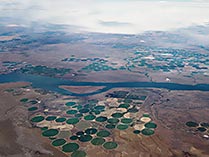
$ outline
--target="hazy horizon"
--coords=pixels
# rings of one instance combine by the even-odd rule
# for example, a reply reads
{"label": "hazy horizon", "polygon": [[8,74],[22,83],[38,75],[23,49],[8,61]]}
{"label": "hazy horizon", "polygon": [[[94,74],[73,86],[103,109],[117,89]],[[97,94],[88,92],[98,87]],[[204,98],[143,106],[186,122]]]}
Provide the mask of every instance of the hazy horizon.
{"label": "hazy horizon", "polygon": [[7,0],[0,0],[0,18],[8,19],[8,25],[13,26],[17,25],[30,26],[35,22],[46,24],[48,23],[74,26],[77,30],[82,31],[109,33],[119,33],[134,34],[141,33],[145,31],[165,31],[197,25],[203,25],[209,23],[209,1],[197,0],[174,0],[170,1],[154,0],[144,1],[146,0],[117,0],[113,1],[107,0],[80,0],[76,1],[63,0],[59,1],[39,0],[35,1],[29,0],[12,0],[8,2]]}

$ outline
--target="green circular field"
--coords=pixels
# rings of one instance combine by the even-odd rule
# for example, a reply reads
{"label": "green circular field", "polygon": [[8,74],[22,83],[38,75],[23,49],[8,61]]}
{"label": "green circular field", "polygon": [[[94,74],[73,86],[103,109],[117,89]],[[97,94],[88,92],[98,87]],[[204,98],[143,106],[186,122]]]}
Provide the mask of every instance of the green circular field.
{"label": "green circular field", "polygon": [[207,129],[203,127],[198,127],[197,130],[201,132],[205,132]]}
{"label": "green circular field", "polygon": [[85,109],[80,109],[79,112],[82,113],[88,113],[89,111],[89,109],[83,108]]}
{"label": "green circular field", "polygon": [[53,141],[54,139],[55,141],[56,137],[49,137],[49,139]]}
{"label": "green circular field", "polygon": [[84,119],[90,121],[88,120],[93,120],[97,117],[95,115],[91,114],[84,116]]}
{"label": "green circular field", "polygon": [[71,157],[85,157],[87,155],[86,152],[79,150],[75,151],[71,154]]}
{"label": "green circular field", "polygon": [[75,134],[79,136],[84,135],[84,131],[79,131]]}
{"label": "green circular field", "polygon": [[115,142],[107,142],[103,144],[103,147],[106,149],[113,149],[117,148],[118,144]]}
{"label": "green circular field", "polygon": [[100,116],[95,119],[97,122],[104,122],[108,119],[106,118],[108,117]]}
{"label": "green circular field", "polygon": [[60,132],[56,129],[49,129],[43,132],[42,133],[43,136],[48,137],[54,136],[58,134]]}
{"label": "green circular field", "polygon": [[115,125],[113,124],[107,124],[105,127],[108,129],[114,129],[115,127]]}
{"label": "green circular field", "polygon": [[153,135],[154,134],[154,130],[147,128],[146,128],[141,131],[143,135],[148,136]]}
{"label": "green circular field", "polygon": [[95,110],[90,111],[95,113],[95,115],[101,114],[100,113],[102,112]]}
{"label": "green circular field", "polygon": [[38,107],[34,107],[36,106],[28,108],[28,111],[34,111],[38,109]]}
{"label": "green circular field", "polygon": [[117,107],[121,108],[125,108],[127,109],[131,106],[129,104],[125,103],[123,104],[121,104]]}
{"label": "green circular field", "polygon": [[85,130],[85,133],[88,134],[95,134],[97,131],[97,129],[93,128],[89,128]]}
{"label": "green circular field", "polygon": [[92,136],[90,135],[80,135],[82,136],[78,137],[79,141],[83,142],[87,142],[91,140],[92,138]]}
{"label": "green circular field", "polygon": [[135,113],[139,111],[138,109],[133,107],[133,108],[128,109],[127,113],[128,112]]}
{"label": "green circular field", "polygon": [[127,103],[131,103],[133,101],[130,99],[125,99],[124,102]]}
{"label": "green circular field", "polygon": [[108,123],[115,124],[119,122],[119,119],[115,118],[109,118],[107,121]]}
{"label": "green circular field", "polygon": [[143,117],[150,117],[150,115],[148,114],[143,114]]}
{"label": "green circular field", "polygon": [[152,122],[149,122],[145,124],[145,127],[148,128],[157,128],[157,124],[156,124]]}
{"label": "green circular field", "polygon": [[134,130],[133,133],[136,134],[140,134],[140,130]]}
{"label": "green circular field", "polygon": [[33,122],[37,122],[35,123],[40,122],[44,120],[44,117],[42,116],[35,116],[37,117],[34,117],[30,120]]}
{"label": "green circular field", "polygon": [[97,135],[99,137],[106,137],[110,136],[110,132],[106,130],[102,130],[98,132]]}
{"label": "green circular field", "polygon": [[117,124],[117,129],[121,130],[125,130],[128,129],[128,125],[123,124],[119,124],[118,126]]}
{"label": "green circular field", "polygon": [[33,104],[33,105],[39,103],[35,100],[31,100],[30,103]]}
{"label": "green circular field", "polygon": [[79,110],[83,108],[83,106],[81,105],[75,105],[70,107],[75,108]]}
{"label": "green circular field", "polygon": [[113,112],[112,117],[117,118],[121,118],[123,115],[123,113],[114,113]]}
{"label": "green circular field", "polygon": [[100,138],[98,137],[93,139],[92,138],[91,143],[94,145],[102,145],[105,141],[105,139],[104,138]]}
{"label": "green circular field", "polygon": [[46,121],[52,121],[56,119],[56,116],[48,116],[46,119]]}
{"label": "green circular field", "polygon": [[186,122],[186,125],[189,127],[197,127],[199,124],[195,122],[191,121],[187,121],[189,122]]}
{"label": "green circular field", "polygon": [[79,120],[78,118],[71,118],[67,120],[66,123],[69,124],[76,124],[80,121]]}
{"label": "green circular field", "polygon": [[68,114],[72,114],[70,115],[75,114],[79,111],[75,110],[69,110],[65,112]]}
{"label": "green circular field", "polygon": [[64,105],[68,106],[72,106],[76,104],[75,102],[68,102]]}
{"label": "green circular field", "polygon": [[78,114],[73,115],[78,118],[83,117],[83,114],[81,113],[76,113]]}
{"label": "green circular field", "polygon": [[19,101],[24,103],[28,101],[30,99],[26,98],[24,98]]}
{"label": "green circular field", "polygon": [[209,123],[208,123],[203,122],[199,124],[203,127],[209,128]]}
{"label": "green circular field", "polygon": [[122,121],[120,122],[127,124],[132,123],[134,121],[130,118],[124,118],[120,120]]}
{"label": "green circular field", "polygon": [[78,150],[79,149],[79,145],[76,143],[68,143],[62,146],[62,151],[65,152],[74,152]]}
{"label": "green circular field", "polygon": [[97,110],[101,111],[105,109],[105,106],[99,105],[97,106],[95,106],[94,109]]}
{"label": "green circular field", "polygon": [[57,139],[53,141],[52,144],[52,145],[57,147],[58,146],[64,145],[66,142],[66,140],[64,139]]}
{"label": "green circular field", "polygon": [[79,110],[83,108],[83,106],[81,105],[76,105],[78,106],[73,106],[73,108],[77,108]]}
{"label": "green circular field", "polygon": [[48,129],[48,127],[42,127],[41,130],[44,131]]}
{"label": "green circular field", "polygon": [[70,137],[70,140],[77,140],[78,138],[79,137],[74,135]]}
{"label": "green circular field", "polygon": [[57,118],[55,121],[59,123],[66,121],[66,118],[62,117],[61,118]]}

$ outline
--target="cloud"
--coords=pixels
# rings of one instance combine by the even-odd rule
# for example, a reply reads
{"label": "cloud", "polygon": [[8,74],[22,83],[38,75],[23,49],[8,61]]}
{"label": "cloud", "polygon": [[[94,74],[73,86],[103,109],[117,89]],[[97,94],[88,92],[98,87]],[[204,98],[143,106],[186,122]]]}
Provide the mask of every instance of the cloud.
{"label": "cloud", "polygon": [[99,21],[99,24],[107,27],[118,27],[129,26],[133,24],[125,22],[111,21]]}
{"label": "cloud", "polygon": [[144,31],[157,30],[163,31],[166,30],[170,30],[198,24],[199,25],[209,22],[209,2],[201,0],[136,0],[73,0],[62,0],[58,1],[46,0],[6,0],[0,0],[0,18],[5,18],[12,19],[11,24],[19,24],[30,25],[34,22],[70,25],[75,25],[82,31],[114,33],[128,33],[132,34],[136,33],[140,33]]}

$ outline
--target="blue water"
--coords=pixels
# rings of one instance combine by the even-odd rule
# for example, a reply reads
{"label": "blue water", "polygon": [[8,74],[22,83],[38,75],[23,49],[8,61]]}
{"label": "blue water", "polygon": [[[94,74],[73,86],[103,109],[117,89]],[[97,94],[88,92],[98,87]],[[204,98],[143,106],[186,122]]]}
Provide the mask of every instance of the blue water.
{"label": "blue water", "polygon": [[[15,73],[9,73],[11,74],[6,74],[0,75],[0,83],[17,82],[23,81],[26,82],[30,82],[32,83],[32,87],[36,88],[40,88],[51,91],[59,93],[64,95],[81,96],[88,96],[97,94],[105,92],[113,88],[162,88],[170,90],[194,90],[205,91],[209,91],[209,84],[205,84],[189,85],[185,84],[169,83],[159,82],[161,83],[153,82],[120,82],[116,83],[96,82],[75,82],[59,78],[54,78],[43,76],[27,74]],[[79,86],[103,86],[105,87],[94,92],[82,94],[79,94],[75,93],[59,88],[60,85]]]}

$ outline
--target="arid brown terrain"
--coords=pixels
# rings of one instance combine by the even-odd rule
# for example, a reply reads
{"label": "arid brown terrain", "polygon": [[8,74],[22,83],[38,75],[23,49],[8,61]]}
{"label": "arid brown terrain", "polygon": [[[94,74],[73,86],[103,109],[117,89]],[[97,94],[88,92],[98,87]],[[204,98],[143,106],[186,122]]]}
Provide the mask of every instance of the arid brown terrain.
{"label": "arid brown terrain", "polygon": [[[131,89],[132,93],[136,93],[147,94],[147,97],[143,104],[139,104],[140,112],[135,115],[136,118],[141,116],[143,112],[149,113],[153,120],[158,126],[154,135],[150,136],[145,136],[141,134],[137,135],[133,134],[133,127],[123,131],[113,129],[110,141],[112,137],[119,145],[116,150],[105,150],[101,147],[96,146],[86,143],[80,143],[80,147],[85,150],[89,157],[140,157],[152,157],[150,156],[159,157],[188,157],[205,157],[209,156],[208,147],[209,143],[208,139],[204,138],[202,133],[192,130],[185,125],[186,121],[208,122],[209,120],[207,115],[209,110],[208,102],[209,92],[198,92],[172,91],[152,89]],[[1,100],[1,111],[0,122],[1,126],[0,137],[0,153],[2,157],[13,156],[39,156],[43,157],[58,156],[63,157],[69,155],[63,153],[51,145],[51,141],[41,135],[40,129],[34,127],[30,121],[31,116],[34,117],[20,101],[21,99],[26,97],[32,99],[36,98],[42,102],[46,102],[45,106],[50,105],[49,108],[57,104],[60,104],[71,98],[50,94],[42,95],[30,87],[24,88],[29,83],[10,83],[8,84],[0,84]],[[93,96],[90,98],[99,99],[103,103],[107,103],[114,104],[115,99],[106,99],[104,94],[106,93]],[[8,93],[8,89],[13,89],[14,91]],[[116,91],[112,89],[105,94]],[[107,115],[109,111],[108,110],[102,115]],[[56,114],[56,112],[50,109],[52,113]],[[117,89],[122,90],[128,90],[126,89]],[[41,107],[39,112],[42,112]],[[40,107],[43,105],[39,104]]]}

